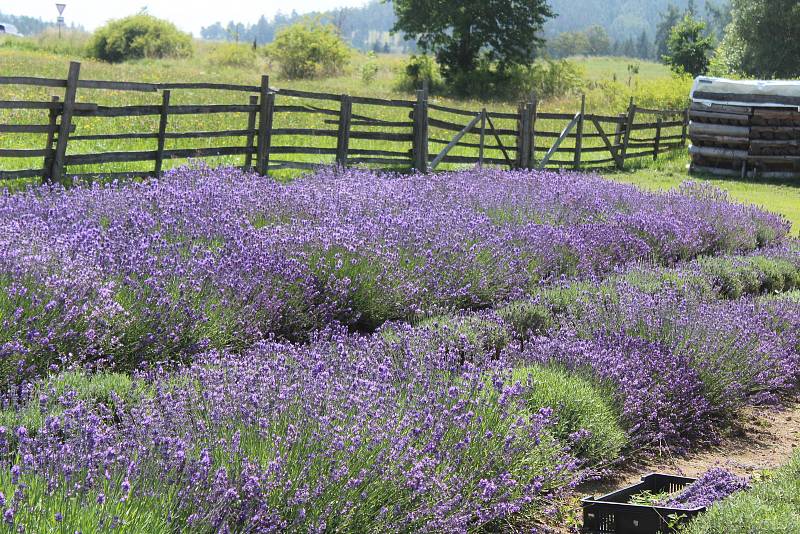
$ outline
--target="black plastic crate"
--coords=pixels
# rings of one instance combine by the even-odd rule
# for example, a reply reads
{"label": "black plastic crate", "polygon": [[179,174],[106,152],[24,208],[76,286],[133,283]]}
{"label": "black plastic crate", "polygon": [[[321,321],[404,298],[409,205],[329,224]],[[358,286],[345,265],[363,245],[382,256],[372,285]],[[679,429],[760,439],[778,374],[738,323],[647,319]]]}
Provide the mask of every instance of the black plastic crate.
{"label": "black plastic crate", "polygon": [[667,507],[632,504],[628,502],[632,496],[648,490],[653,493],[678,492],[696,480],[692,478],[656,473],[643,476],[641,482],[597,498],[589,497],[582,499],[583,515],[583,534],[666,534],[674,531],[672,527],[685,522],[707,509],[703,507],[688,510]]}

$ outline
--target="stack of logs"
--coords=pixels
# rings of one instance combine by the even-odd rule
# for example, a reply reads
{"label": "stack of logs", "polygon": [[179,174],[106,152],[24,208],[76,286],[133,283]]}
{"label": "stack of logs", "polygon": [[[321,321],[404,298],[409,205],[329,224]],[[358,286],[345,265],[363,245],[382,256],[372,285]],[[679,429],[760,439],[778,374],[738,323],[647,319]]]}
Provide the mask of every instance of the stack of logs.
{"label": "stack of logs", "polygon": [[778,178],[792,178],[800,176],[800,113],[797,108],[775,107],[755,107],[715,104],[707,104],[694,102],[689,111],[690,124],[689,134],[692,145],[689,150],[692,158],[691,171],[723,176]]}

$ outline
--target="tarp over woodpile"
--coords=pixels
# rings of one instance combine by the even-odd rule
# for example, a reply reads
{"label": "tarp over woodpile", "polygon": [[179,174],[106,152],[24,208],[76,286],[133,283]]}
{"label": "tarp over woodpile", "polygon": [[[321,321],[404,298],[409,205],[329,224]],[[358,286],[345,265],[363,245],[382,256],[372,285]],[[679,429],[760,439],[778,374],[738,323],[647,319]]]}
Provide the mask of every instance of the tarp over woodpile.
{"label": "tarp over woodpile", "polygon": [[756,107],[787,107],[800,108],[800,81],[794,81],[776,80],[772,81],[758,80],[734,80],[701,76],[696,78],[691,93],[692,101],[698,103],[732,105]]}

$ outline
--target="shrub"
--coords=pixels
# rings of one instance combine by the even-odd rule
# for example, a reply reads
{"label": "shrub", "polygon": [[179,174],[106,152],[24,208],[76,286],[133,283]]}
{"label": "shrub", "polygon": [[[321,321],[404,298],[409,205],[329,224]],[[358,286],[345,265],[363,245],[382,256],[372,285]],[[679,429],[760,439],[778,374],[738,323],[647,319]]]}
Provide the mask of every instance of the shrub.
{"label": "shrub", "polygon": [[364,84],[370,84],[376,80],[379,69],[376,53],[370,51],[367,56],[367,61],[362,65],[361,72],[361,79]]}
{"label": "shrub", "polygon": [[549,407],[553,410],[552,416],[553,426],[551,431],[557,439],[570,446],[571,452],[587,463],[594,465],[616,459],[627,443],[626,433],[621,425],[613,393],[609,388],[604,388],[577,374],[557,367],[527,366],[516,369],[513,374],[513,379],[522,383],[532,380],[532,386],[526,394],[527,405],[534,411]]}
{"label": "shrub", "polygon": [[547,332],[547,330],[553,326],[553,317],[551,312],[546,305],[533,301],[517,301],[504,306],[498,309],[498,314],[511,328],[515,336],[519,339],[525,340],[532,335],[541,335]]}
{"label": "shrub", "polygon": [[498,357],[500,353],[509,343],[511,338],[510,333],[502,324],[491,317],[482,317],[478,315],[466,315],[451,317],[444,316],[425,319],[419,323],[419,327],[425,331],[431,332],[442,339],[441,345],[454,347],[464,355],[476,352],[491,356]]}
{"label": "shrub", "polygon": [[519,95],[525,95],[535,92],[538,98],[549,98],[563,96],[580,91],[584,86],[584,70],[579,64],[565,60],[547,60],[528,67],[521,67],[513,72],[512,85]]}
{"label": "shrub", "polygon": [[256,56],[255,52],[251,46],[243,45],[236,43],[226,43],[215,46],[210,52],[207,60],[210,65],[220,67],[229,67],[248,68],[255,66]]}
{"label": "shrub", "polygon": [[110,22],[96,31],[88,45],[88,54],[95,58],[114,63],[145,58],[184,57],[191,56],[192,52],[191,36],[178,30],[174,24],[146,14],[138,14]]}
{"label": "shrub", "polygon": [[351,50],[338,34],[334,26],[330,24],[325,24],[317,19],[306,19],[300,22],[287,27],[278,32],[274,41],[267,48],[268,55],[279,62],[282,75],[291,79],[313,78],[336,75],[342,71],[350,60]]}
{"label": "shrub", "polygon": [[397,89],[410,92],[422,88],[426,80],[430,91],[439,90],[442,86],[443,82],[438,65],[432,57],[425,54],[419,55],[412,55],[400,75],[397,82]]}

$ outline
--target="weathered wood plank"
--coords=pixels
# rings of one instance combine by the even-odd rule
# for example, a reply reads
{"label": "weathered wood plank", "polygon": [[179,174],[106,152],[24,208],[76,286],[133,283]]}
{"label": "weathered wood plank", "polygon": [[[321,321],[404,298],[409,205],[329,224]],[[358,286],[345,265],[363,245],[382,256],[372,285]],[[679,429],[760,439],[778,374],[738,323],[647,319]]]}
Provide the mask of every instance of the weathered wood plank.
{"label": "weathered wood plank", "polygon": [[[27,133],[34,134],[49,133],[51,127],[48,125],[27,125],[29,124],[22,125],[0,124],[0,133]],[[70,133],[75,132],[75,125],[70,125]]]}
{"label": "weathered wood plank", "polygon": [[195,82],[188,83],[182,82],[169,82],[157,84],[157,87],[162,90],[167,89],[205,89],[212,90],[235,91],[257,93],[260,91],[260,87],[256,85],[243,85],[219,83]]}
{"label": "weathered wood plank", "polygon": [[[51,98],[51,104],[55,105],[49,109],[49,128],[45,145],[45,150],[52,150],[56,132],[58,127],[57,120],[60,106],[59,102],[60,98],[54,94]],[[52,155],[50,156],[45,156],[41,173],[43,181],[46,181],[50,179],[50,173],[52,169]]]}
{"label": "weathered wood plank", "polygon": [[615,147],[610,141],[601,125],[601,121],[593,118],[589,120],[591,120],[594,125],[604,144],[605,148],[609,152],[611,156],[613,161],[621,168],[623,166],[624,160],[619,157],[618,150],[619,147]]}
{"label": "weathered wood plank", "polygon": [[574,165],[575,169],[580,169],[583,138],[585,106],[585,95],[582,95],[580,112],[579,113],[579,119],[576,128],[575,154]]}
{"label": "weathered wood plank", "polygon": [[0,102],[0,109],[60,109],[61,105],[57,102],[25,101],[4,100]]}
{"label": "weathered wood plank", "polygon": [[249,99],[249,103],[254,109],[249,113],[248,117],[246,145],[248,152],[245,157],[245,162],[243,168],[246,172],[252,170],[252,161],[253,151],[255,144],[255,137],[257,134],[256,126],[258,102],[258,96],[252,94]]}
{"label": "weathered wood plank", "polygon": [[25,169],[23,170],[0,170],[0,180],[16,179],[23,178],[38,177],[42,176],[42,169]]}
{"label": "weathered wood plank", "polygon": [[37,77],[19,76],[0,76],[0,85],[30,85],[44,87],[50,87],[63,88],[67,87],[67,80]]}
{"label": "weathered wood plank", "polygon": [[399,166],[408,167],[411,163],[411,157],[401,158],[390,158],[368,157],[360,157],[352,158],[352,157],[347,160],[348,164],[356,165],[359,164],[375,164]]}
{"label": "weathered wood plank", "polygon": [[88,89],[98,89],[124,91],[153,92],[158,91],[158,84],[135,82],[116,81],[94,80],[81,80],[77,83],[79,88]]}
{"label": "weathered wood plank", "polygon": [[430,166],[430,170],[435,170],[436,167],[453,147],[458,143],[460,139],[474,127],[484,114],[482,113],[478,113],[453,139],[438,155],[431,160]]}
{"label": "weathered wood plank", "polygon": [[748,138],[750,135],[750,126],[741,126],[717,124],[694,122],[689,123],[689,136],[700,135],[718,135],[730,137],[735,137]]}
{"label": "weathered wood plank", "polygon": [[337,134],[336,163],[343,168],[347,165],[349,143],[351,135],[351,124],[352,106],[353,102],[352,97],[346,95],[342,95],[341,100],[339,122]]}
{"label": "weathered wood plank", "polygon": [[307,105],[274,105],[274,113],[299,113],[318,114],[338,117],[338,110],[334,110]]}
{"label": "weathered wood plank", "polygon": [[563,141],[566,139],[570,131],[575,127],[577,123],[580,119],[580,112],[574,116],[574,117],[566,127],[553,145],[547,152],[540,163],[540,168],[544,169],[547,164],[558,149]]}
{"label": "weathered wood plank", "polygon": [[161,111],[158,134],[157,135],[157,144],[154,173],[157,177],[161,174],[166,137],[165,138],[168,119],[168,114],[171,91],[169,89],[162,91],[162,98]]}
{"label": "weathered wood plank", "polygon": [[[502,152],[508,164],[510,169],[513,168],[514,164],[502,142],[499,136],[496,132],[494,125],[488,113],[485,113],[489,126],[494,136],[497,143],[498,147]],[[496,148],[490,145],[486,148]]]}
{"label": "weathered wood plank", "polygon": [[0,148],[0,157],[27,158],[34,158],[51,156],[53,153],[53,149],[4,149]]}
{"label": "weathered wood plank", "polygon": [[352,96],[352,101],[354,104],[383,106],[413,108],[414,104],[413,101],[393,99],[386,99],[367,97]]}
{"label": "weathered wood plank", "polygon": [[256,172],[262,176],[267,174],[269,162],[269,147],[271,143],[272,129],[275,100],[274,93],[270,93],[269,82],[269,76],[263,75],[261,79],[259,101],[259,120],[257,148]]}
{"label": "weathered wood plank", "polygon": [[338,151],[334,148],[330,148],[307,146],[272,146],[269,152],[276,154],[303,154],[326,155],[336,155]]}
{"label": "weathered wood plank", "polygon": [[[445,155],[440,159],[438,163],[451,163],[474,164],[478,164],[478,158],[474,156],[467,156]],[[495,165],[507,165],[507,163],[504,159],[494,158],[484,158],[484,163]]]}
{"label": "weathered wood plank", "polygon": [[61,119],[55,151],[53,158],[52,170],[49,174],[50,179],[58,181],[61,180],[64,171],[66,151],[71,125],[79,79],[80,63],[76,62],[70,62],[65,94],[64,103],[62,108]]}
{"label": "weathered wood plank", "polygon": [[743,160],[748,158],[748,150],[741,150],[718,147],[692,146],[689,149],[690,154],[719,159]]}

